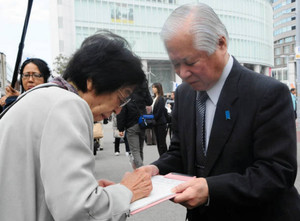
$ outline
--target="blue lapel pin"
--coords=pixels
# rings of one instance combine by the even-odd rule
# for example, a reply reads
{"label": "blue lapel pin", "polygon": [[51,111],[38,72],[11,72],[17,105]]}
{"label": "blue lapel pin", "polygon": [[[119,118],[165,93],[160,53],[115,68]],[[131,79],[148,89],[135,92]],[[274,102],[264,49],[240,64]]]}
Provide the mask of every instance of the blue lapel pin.
{"label": "blue lapel pin", "polygon": [[231,119],[230,116],[230,111],[228,110],[226,110],[225,113],[226,120],[230,120]]}

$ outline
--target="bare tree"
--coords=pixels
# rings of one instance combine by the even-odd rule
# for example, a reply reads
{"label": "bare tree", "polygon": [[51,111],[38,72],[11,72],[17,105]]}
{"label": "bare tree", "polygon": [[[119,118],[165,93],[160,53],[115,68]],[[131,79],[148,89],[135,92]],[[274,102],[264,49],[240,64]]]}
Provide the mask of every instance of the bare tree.
{"label": "bare tree", "polygon": [[54,63],[53,64],[54,68],[53,70],[56,74],[61,75],[62,75],[64,71],[66,68],[68,62],[70,58],[62,55],[63,54],[59,54],[55,59]]}

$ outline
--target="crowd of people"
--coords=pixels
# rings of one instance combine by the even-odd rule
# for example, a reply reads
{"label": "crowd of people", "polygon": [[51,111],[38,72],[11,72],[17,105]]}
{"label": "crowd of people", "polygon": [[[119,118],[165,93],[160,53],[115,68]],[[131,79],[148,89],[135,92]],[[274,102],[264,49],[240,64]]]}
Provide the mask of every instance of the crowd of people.
{"label": "crowd of people", "polygon": [[[149,195],[152,189],[151,177],[159,174],[163,175],[173,172],[185,174],[194,178],[172,189],[176,194],[172,201],[187,208],[187,220],[217,220],[228,218],[233,221],[252,220],[297,221],[300,216],[300,196],[294,184],[297,173],[296,109],[297,105],[296,91],[274,79],[254,72],[240,65],[237,59],[228,52],[229,36],[226,28],[212,8],[202,3],[183,5],[174,10],[163,25],[161,37],[175,72],[183,81],[167,100],[164,95],[162,84],[158,82],[149,85],[140,60],[133,52],[125,39],[111,32],[103,30],[85,39],[80,47],[74,54],[61,77],[56,77],[47,83],[51,73],[46,62],[37,58],[27,59],[20,68],[20,92],[9,86],[0,101],[3,110],[0,116],[0,220],[125,220],[129,212],[130,203]],[[119,184],[105,179],[97,180],[94,173],[95,157],[93,130],[94,122],[111,119],[113,124],[115,155],[119,156],[121,139],[125,142],[125,152],[132,157],[133,172],[125,173]],[[154,132],[159,158],[149,165],[144,164],[144,148],[146,129],[139,126],[139,116],[152,113],[156,124],[150,129]],[[170,146],[165,141],[169,130]]]}

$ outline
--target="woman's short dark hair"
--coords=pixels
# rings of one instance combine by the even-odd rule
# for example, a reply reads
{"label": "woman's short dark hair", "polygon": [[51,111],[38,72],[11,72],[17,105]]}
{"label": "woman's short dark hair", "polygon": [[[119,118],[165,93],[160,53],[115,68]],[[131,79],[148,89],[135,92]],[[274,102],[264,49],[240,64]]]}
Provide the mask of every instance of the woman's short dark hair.
{"label": "woman's short dark hair", "polygon": [[[38,68],[41,74],[43,75],[44,83],[48,82],[48,80],[51,74],[50,68],[49,68],[47,63],[43,60],[38,58],[30,58],[26,60],[25,60],[21,66],[20,71],[20,77],[23,73],[23,71],[26,65],[30,63],[31,63],[35,64]],[[21,76],[20,83],[22,87],[22,93],[24,89],[22,82],[22,78]]]}
{"label": "woman's short dark hair", "polygon": [[111,32],[104,30],[102,30],[84,40],[81,46],[75,53],[70,60],[63,75],[64,79],[72,82],[83,92],[87,92],[87,80],[91,79],[93,84],[93,88],[98,96],[100,93],[109,93],[126,86],[134,86],[138,84],[142,84],[145,78],[145,75],[142,69],[142,65],[140,60],[130,49],[128,42],[123,38]]}

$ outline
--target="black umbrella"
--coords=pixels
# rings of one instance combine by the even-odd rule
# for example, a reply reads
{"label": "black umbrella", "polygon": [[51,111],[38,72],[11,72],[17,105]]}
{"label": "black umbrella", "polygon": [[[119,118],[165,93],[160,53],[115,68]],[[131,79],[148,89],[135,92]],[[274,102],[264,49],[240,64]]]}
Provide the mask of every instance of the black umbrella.
{"label": "black umbrella", "polygon": [[17,80],[18,74],[19,69],[22,56],[24,45],[25,38],[30,15],[33,2],[33,0],[28,0],[28,4],[27,11],[24,23],[22,35],[20,45],[19,43],[19,47],[16,61],[13,76],[11,86],[14,88]]}

